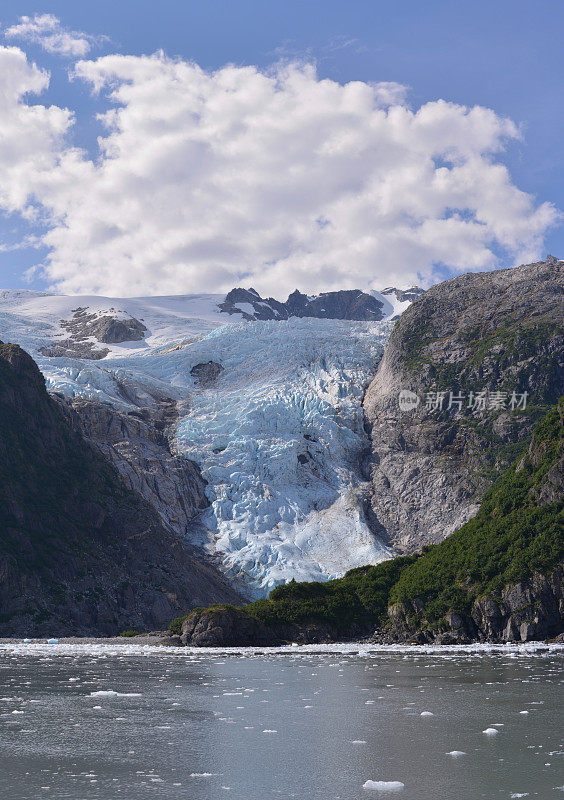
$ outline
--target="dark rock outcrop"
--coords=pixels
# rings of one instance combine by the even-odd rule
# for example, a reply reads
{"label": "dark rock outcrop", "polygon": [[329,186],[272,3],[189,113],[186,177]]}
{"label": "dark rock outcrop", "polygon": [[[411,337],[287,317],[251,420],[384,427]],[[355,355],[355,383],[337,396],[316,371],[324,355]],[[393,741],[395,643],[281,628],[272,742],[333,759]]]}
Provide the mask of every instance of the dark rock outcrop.
{"label": "dark rock outcrop", "polygon": [[[312,621],[304,624],[287,624],[267,625],[246,612],[244,608],[223,605],[204,609],[199,609],[189,615],[182,623],[180,644],[198,647],[265,646],[277,646],[290,643],[307,644],[327,643],[337,641],[342,637],[336,627]],[[351,638],[368,633],[368,629],[355,628],[350,634]]]}
{"label": "dark rock outcrop", "polygon": [[377,298],[358,289],[327,292],[314,297],[309,297],[296,290],[290,295],[285,303],[269,298],[264,299],[253,289],[236,288],[230,291],[223,302],[219,306],[221,311],[230,314],[237,314],[246,320],[283,320],[292,317],[311,317],[316,318],[367,321],[378,321],[383,319],[383,304]]}
{"label": "dark rock outcrop", "polygon": [[[564,262],[552,258],[545,262],[480,274],[467,274],[427,289],[403,314],[394,328],[375,377],[367,391],[364,407],[372,438],[372,508],[382,535],[401,552],[417,552],[424,544],[440,542],[475,514],[486,488],[526,447],[535,423],[564,391]],[[480,390],[488,394],[485,409],[467,407]],[[526,391],[527,410],[510,410],[512,391],[519,400]],[[398,403],[401,390],[409,390],[414,404],[402,411]],[[443,392],[442,407],[434,407],[438,392]],[[452,390],[454,403],[448,409]]]}
{"label": "dark rock outcrop", "polygon": [[100,347],[98,343],[114,344],[132,341],[141,341],[147,329],[143,323],[133,317],[119,317],[110,312],[106,314],[88,313],[88,308],[79,307],[73,310],[73,317],[68,320],[61,320],[60,325],[68,333],[68,338],[56,341],[50,345],[39,348],[41,354],[50,357],[60,357],[99,360],[103,358],[110,352],[108,348]]}
{"label": "dark rock outcrop", "polygon": [[276,641],[266,626],[240,609],[234,607],[224,606],[194,612],[182,623],[181,643],[184,645],[209,647],[216,646],[263,646],[272,644]]}
{"label": "dark rock outcrop", "polygon": [[139,341],[143,339],[146,326],[138,320],[132,317],[131,318],[121,319],[110,316],[101,316],[91,322],[88,328],[96,339],[101,342],[110,344],[121,343],[131,341]]}
{"label": "dark rock outcrop", "polygon": [[71,339],[61,340],[50,346],[43,346],[38,349],[38,352],[48,357],[76,358],[94,360],[102,360],[110,352],[108,348],[100,348],[92,342],[86,341],[77,342]]}
{"label": "dark rock outcrop", "polygon": [[103,343],[112,344],[130,341],[139,341],[143,339],[146,327],[143,323],[133,317],[116,317],[113,313],[104,314],[88,313],[88,308],[78,308],[73,311],[73,318],[61,321],[61,326],[69,333],[72,340],[81,341],[89,337],[93,337]]}
{"label": "dark rock outcrop", "polygon": [[213,361],[208,361],[210,362],[197,364],[191,368],[190,373],[195,379],[201,388],[206,388],[215,384],[219,376],[224,369],[222,365]]}
{"label": "dark rock outcrop", "polygon": [[0,633],[4,635],[81,634],[114,634],[124,629],[161,629],[175,616],[203,603],[241,601],[222,576],[209,565],[195,561],[146,500],[126,486],[116,469],[70,425],[59,404],[46,393],[44,379],[31,357],[16,345],[0,345]]}
{"label": "dark rock outcrop", "polygon": [[529,580],[510,585],[503,590],[501,599],[484,596],[476,598],[472,605],[470,614],[462,615],[450,610],[439,623],[425,619],[425,604],[421,601],[413,601],[408,604],[398,603],[388,609],[389,624],[375,635],[374,640],[386,643],[409,642],[415,643],[460,644],[483,641],[498,643],[552,639],[564,631],[564,565],[560,565],[547,576],[537,573]]}

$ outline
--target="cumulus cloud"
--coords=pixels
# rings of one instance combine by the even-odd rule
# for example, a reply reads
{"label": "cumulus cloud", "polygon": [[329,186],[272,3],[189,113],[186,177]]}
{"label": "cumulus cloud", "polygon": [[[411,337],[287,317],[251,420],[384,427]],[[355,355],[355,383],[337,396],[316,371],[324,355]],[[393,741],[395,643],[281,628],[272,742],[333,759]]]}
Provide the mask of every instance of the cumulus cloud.
{"label": "cumulus cloud", "polygon": [[[536,205],[532,197],[516,188],[502,160],[505,143],[520,136],[514,123],[481,106],[469,108],[440,100],[413,110],[405,104],[405,88],[397,84],[339,83],[318,77],[313,66],[285,64],[266,72],[253,67],[227,66],[212,73],[159,52],[151,57],[112,55],[77,63],[74,77],[87,83],[107,101],[98,153],[92,158],[69,146],[67,132],[73,116],[63,109],[27,105],[25,91],[42,91],[48,78],[12,51],[13,69],[0,69],[0,84],[11,86],[9,103],[20,120],[18,131],[9,134],[20,149],[0,169],[7,170],[0,205],[42,214],[49,224],[43,240],[51,252],[45,270],[55,286],[66,292],[98,292],[111,295],[224,291],[239,283],[279,297],[295,288],[309,291],[433,282],[438,266],[459,272],[495,266],[498,252],[519,263],[538,257],[546,229],[558,218],[550,204]],[[11,130],[11,112],[3,124]]]}
{"label": "cumulus cloud", "polygon": [[[41,210],[34,202],[34,187],[40,176],[56,172],[64,145],[64,137],[74,120],[71,111],[54,106],[31,105],[28,101],[30,95],[40,95],[49,85],[49,74],[28,62],[26,56],[18,47],[0,47],[0,207],[9,212],[18,212],[30,219],[37,217]],[[51,217],[51,209],[45,209],[46,213]]]}
{"label": "cumulus cloud", "polygon": [[32,16],[23,16],[19,18],[19,23],[6,29],[5,36],[9,38],[16,38],[38,44],[47,52],[73,58],[79,58],[87,55],[97,38],[83,32],[68,30],[62,26],[59,19],[53,15],[45,13]]}

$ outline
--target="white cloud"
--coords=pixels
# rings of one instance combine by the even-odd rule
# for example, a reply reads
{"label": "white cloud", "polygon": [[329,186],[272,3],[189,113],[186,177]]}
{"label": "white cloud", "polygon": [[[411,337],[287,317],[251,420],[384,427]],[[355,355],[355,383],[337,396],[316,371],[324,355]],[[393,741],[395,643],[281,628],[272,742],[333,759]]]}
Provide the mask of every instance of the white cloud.
{"label": "white cloud", "polygon": [[[76,77],[89,83],[95,91],[108,94],[109,109],[102,117],[105,130],[95,160],[65,144],[64,135],[73,119],[67,110],[26,105],[23,91],[41,91],[47,76],[18,57],[24,88],[11,90],[12,106],[22,120],[17,138],[21,151],[7,168],[6,197],[0,199],[9,209],[39,208],[51,221],[43,242],[51,249],[46,274],[63,291],[121,295],[229,290],[234,284],[253,285],[257,290],[280,296],[297,287],[306,291],[408,284],[436,279],[436,266],[443,263],[455,273],[495,266],[497,248],[519,263],[539,256],[545,231],[558,217],[549,203],[536,206],[532,198],[515,187],[501,159],[505,142],[520,135],[515,125],[488,109],[437,101],[413,111],[405,105],[404,88],[396,84],[339,83],[318,78],[312,66],[286,65],[265,73],[253,67],[227,66],[211,74],[194,64],[156,54],[150,57],[112,55],[76,64]],[[0,85],[18,82],[0,65]]]}
{"label": "white cloud", "polygon": [[25,16],[20,17],[19,23],[6,29],[5,36],[9,38],[16,38],[38,44],[49,53],[75,58],[83,57],[88,54],[92,46],[98,39],[86,33],[69,30],[62,26],[59,19],[51,14],[37,14],[33,17]]}
{"label": "white cloud", "polygon": [[[49,85],[49,74],[28,62],[24,53],[16,47],[0,47],[0,207],[9,212],[19,212],[30,219],[36,217],[40,210],[34,202],[34,185],[39,176],[56,172],[63,147],[64,137],[73,121],[73,115],[67,110],[54,106],[30,105],[27,101],[27,96],[41,94]],[[46,208],[46,213],[51,217],[51,210]]]}

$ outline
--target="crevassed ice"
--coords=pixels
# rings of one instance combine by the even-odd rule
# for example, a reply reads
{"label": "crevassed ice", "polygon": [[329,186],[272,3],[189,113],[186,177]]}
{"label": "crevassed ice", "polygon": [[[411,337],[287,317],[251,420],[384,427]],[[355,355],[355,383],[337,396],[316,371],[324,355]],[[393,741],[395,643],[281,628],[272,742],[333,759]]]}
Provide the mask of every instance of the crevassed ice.
{"label": "crevassed ice", "polygon": [[[206,481],[209,506],[196,533],[188,532],[194,542],[217,555],[224,570],[257,597],[293,577],[299,580],[321,580],[343,574],[347,569],[391,557],[387,547],[370,531],[363,510],[368,488],[361,473],[361,461],[369,443],[363,427],[362,400],[365,387],[372,376],[391,327],[390,323],[305,319],[223,323],[210,331],[211,315],[200,324],[196,316],[188,320],[175,316],[166,336],[159,335],[159,321],[153,309],[135,311],[149,323],[150,341],[144,349],[131,350],[96,361],[42,357],[37,348],[49,338],[47,321],[20,316],[20,308],[0,313],[0,338],[21,343],[30,350],[45,375],[48,389],[128,408],[133,391],[137,403],[150,405],[155,397],[166,396],[176,399],[180,413],[175,440],[176,449],[199,464]],[[194,365],[212,360],[222,364],[223,370],[213,387],[199,388],[189,372]],[[190,330],[180,349],[170,350],[170,345],[182,340],[183,328]]]}
{"label": "crevassed ice", "polygon": [[215,389],[192,392],[190,411],[180,420],[177,433],[178,449],[199,463],[206,480],[211,507],[203,517],[215,552],[221,554],[224,566],[232,577],[239,577],[259,595],[293,577],[299,580],[317,580],[340,574],[350,568],[390,557],[387,548],[371,533],[362,511],[366,488],[359,469],[367,443],[361,406],[365,386],[373,373],[389,328],[378,323],[354,323],[330,320],[293,319],[279,322],[256,322],[220,328],[189,348],[193,359],[219,361],[225,368]]}

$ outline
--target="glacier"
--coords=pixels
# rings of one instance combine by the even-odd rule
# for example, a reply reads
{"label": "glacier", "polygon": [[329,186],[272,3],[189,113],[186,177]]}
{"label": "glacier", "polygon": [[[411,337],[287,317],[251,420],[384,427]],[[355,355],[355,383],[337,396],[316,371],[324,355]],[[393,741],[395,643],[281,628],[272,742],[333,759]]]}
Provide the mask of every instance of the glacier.
{"label": "glacier", "polygon": [[[371,529],[365,513],[369,489],[361,467],[368,448],[362,406],[364,390],[373,375],[393,322],[365,322],[309,318],[242,322],[218,312],[219,295],[196,295],[168,298],[131,298],[69,297],[44,293],[4,292],[0,294],[0,339],[18,343],[32,354],[44,375],[49,391],[96,400],[126,411],[172,398],[179,414],[172,435],[173,449],[197,463],[207,483],[206,492],[210,504],[199,521],[185,532],[190,543],[207,551],[236,585],[251,598],[265,596],[273,587],[289,580],[327,580],[357,566],[390,558],[393,554]],[[87,307],[89,311],[129,315],[141,320],[148,328],[144,340],[109,345],[110,354],[98,361],[42,355],[39,348],[64,336],[60,323],[77,307]],[[222,371],[210,385],[200,385],[191,372],[193,367],[211,362],[222,365]]]}

